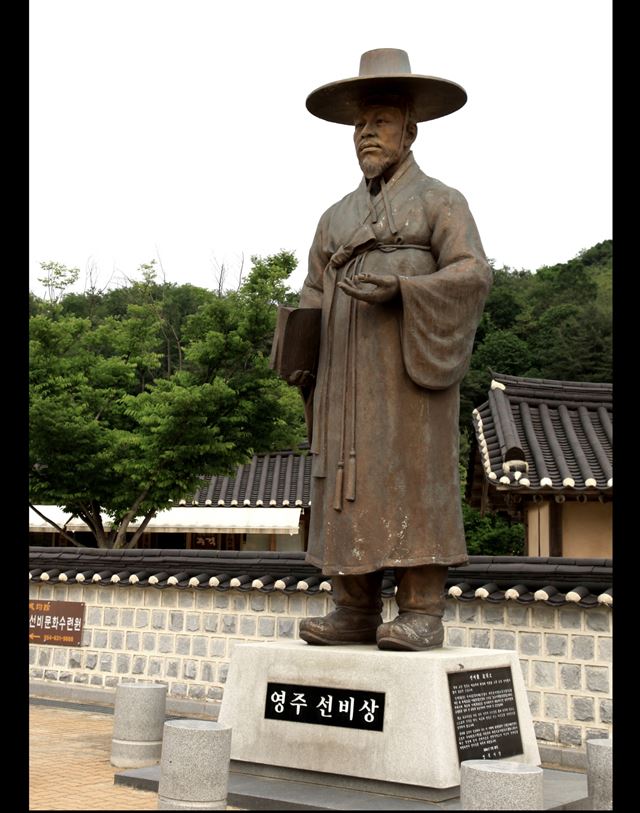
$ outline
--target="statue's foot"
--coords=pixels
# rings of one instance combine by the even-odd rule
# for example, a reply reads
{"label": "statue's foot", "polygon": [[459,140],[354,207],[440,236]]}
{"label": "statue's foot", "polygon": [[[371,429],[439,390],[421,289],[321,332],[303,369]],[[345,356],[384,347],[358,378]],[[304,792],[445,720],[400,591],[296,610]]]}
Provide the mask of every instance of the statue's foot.
{"label": "statue's foot", "polygon": [[301,620],[299,635],[307,643],[317,645],[338,645],[358,643],[376,643],[376,631],[382,620],[381,615],[374,613],[368,613],[344,607],[339,607],[324,617],[314,617]]}
{"label": "statue's foot", "polygon": [[444,628],[440,617],[420,613],[407,611],[401,613],[394,619],[379,626],[376,637],[378,649],[420,651],[442,646],[444,638]]}

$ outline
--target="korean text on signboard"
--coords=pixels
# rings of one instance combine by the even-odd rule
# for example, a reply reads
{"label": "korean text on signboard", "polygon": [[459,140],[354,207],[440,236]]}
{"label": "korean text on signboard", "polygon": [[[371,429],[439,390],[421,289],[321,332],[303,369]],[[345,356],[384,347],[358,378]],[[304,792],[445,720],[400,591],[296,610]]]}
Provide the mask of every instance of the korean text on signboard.
{"label": "korean text on signboard", "polygon": [[523,750],[510,666],[452,673],[448,675],[450,693],[458,751],[460,761],[472,759],[498,759],[522,754]]}
{"label": "korean text on signboard", "polygon": [[337,726],[382,732],[383,728],[385,693],[268,682],[265,705],[265,718],[333,726]]}
{"label": "korean text on signboard", "polygon": [[85,603],[79,602],[36,600],[29,600],[29,643],[65,646],[76,646],[80,644],[82,633]]}

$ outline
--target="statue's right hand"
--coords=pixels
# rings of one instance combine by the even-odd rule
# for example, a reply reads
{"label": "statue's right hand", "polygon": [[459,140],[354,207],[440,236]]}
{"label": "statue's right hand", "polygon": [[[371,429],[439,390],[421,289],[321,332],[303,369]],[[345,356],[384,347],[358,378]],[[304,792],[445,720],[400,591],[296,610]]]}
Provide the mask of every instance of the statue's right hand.
{"label": "statue's right hand", "polygon": [[288,384],[301,387],[311,385],[315,380],[315,376],[308,370],[296,370],[288,376],[287,382]]}

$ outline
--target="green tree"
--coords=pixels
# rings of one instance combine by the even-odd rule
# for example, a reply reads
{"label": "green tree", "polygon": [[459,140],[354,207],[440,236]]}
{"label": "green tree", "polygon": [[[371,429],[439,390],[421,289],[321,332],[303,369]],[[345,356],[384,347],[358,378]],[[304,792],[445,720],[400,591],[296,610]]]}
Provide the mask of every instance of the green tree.
{"label": "green tree", "polygon": [[[296,299],[283,282],[296,265],[291,253],[283,252],[270,258],[252,258],[254,267],[239,291],[226,295],[190,296],[172,325],[179,328],[180,362],[171,372],[165,368],[168,308],[180,299],[161,296],[151,302],[138,290],[120,313],[99,316],[99,307],[89,317],[64,313],[64,299],[40,303],[30,320],[30,502],[53,503],[80,517],[90,528],[99,547],[134,547],[152,516],[195,487],[202,473],[225,473],[257,451],[269,451],[297,445],[305,436],[302,405],[298,394],[269,370],[268,359],[277,303]],[[149,273],[143,282],[156,294],[154,277]],[[137,517],[143,517],[138,530],[130,532],[130,523]],[[112,520],[111,530],[104,527],[102,513]],[[195,313],[185,314],[190,307],[197,307]]]}

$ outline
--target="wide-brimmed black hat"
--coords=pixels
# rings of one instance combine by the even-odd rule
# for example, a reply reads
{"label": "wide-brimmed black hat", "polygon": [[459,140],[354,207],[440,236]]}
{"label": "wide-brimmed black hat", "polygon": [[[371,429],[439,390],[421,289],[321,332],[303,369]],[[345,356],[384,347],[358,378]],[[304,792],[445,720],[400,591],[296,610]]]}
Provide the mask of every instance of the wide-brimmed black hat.
{"label": "wide-brimmed black hat", "polygon": [[450,114],[463,106],[467,99],[465,90],[454,82],[436,77],[412,74],[408,54],[405,50],[385,48],[367,51],[361,55],[359,76],[330,83],[316,89],[307,97],[306,107],[315,116],[334,123],[353,125],[360,106],[364,103],[398,99],[412,104],[418,122],[430,120]]}

